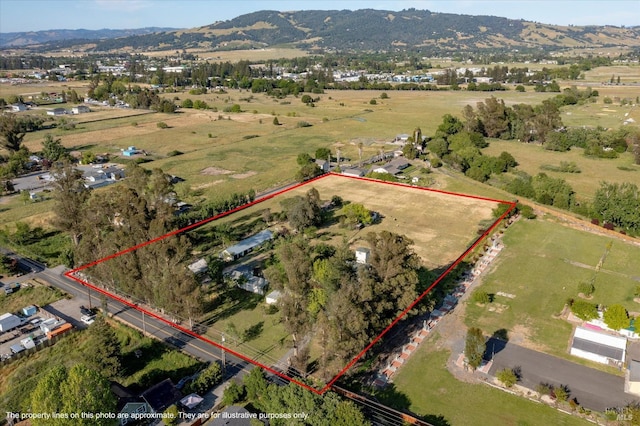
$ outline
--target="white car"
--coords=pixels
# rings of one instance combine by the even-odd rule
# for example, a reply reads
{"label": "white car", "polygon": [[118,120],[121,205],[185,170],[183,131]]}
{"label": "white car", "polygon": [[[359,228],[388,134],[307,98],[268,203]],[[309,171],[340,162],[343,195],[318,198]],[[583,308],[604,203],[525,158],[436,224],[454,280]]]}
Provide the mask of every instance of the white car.
{"label": "white car", "polygon": [[95,323],[95,316],[82,315],[81,320],[84,324],[91,325],[94,321]]}

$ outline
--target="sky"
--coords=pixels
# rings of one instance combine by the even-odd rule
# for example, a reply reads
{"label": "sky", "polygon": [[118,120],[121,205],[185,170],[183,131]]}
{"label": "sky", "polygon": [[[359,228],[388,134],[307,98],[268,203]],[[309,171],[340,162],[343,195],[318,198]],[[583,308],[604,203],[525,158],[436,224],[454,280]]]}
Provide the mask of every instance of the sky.
{"label": "sky", "polygon": [[366,8],[396,11],[408,8],[427,9],[433,12],[478,15],[490,15],[560,25],[602,25],[631,26],[640,25],[640,0],[459,0],[272,0],[72,0],[0,0],[0,33],[59,29],[120,29],[150,27],[190,28],[207,25],[216,21],[229,20],[246,13],[262,10],[290,11],[295,10],[353,10]]}

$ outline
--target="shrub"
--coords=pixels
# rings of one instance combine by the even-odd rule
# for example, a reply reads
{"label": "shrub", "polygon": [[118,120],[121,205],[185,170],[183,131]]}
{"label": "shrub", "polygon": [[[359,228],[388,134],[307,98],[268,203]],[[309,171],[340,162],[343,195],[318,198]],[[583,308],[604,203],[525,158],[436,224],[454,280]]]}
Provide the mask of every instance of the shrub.
{"label": "shrub", "polygon": [[595,304],[580,300],[574,300],[571,305],[571,309],[572,313],[582,320],[587,321],[598,318],[597,308]]}
{"label": "shrub", "polygon": [[595,289],[594,285],[592,283],[584,282],[580,282],[578,286],[578,291],[586,296],[590,296],[594,293]]}
{"label": "shrub", "polygon": [[473,301],[476,303],[485,304],[490,303],[490,297],[488,293],[487,292],[478,290],[473,293]]}
{"label": "shrub", "polygon": [[232,106],[224,108],[224,112],[238,113],[242,112],[241,108],[239,104],[233,104]]}
{"label": "shrub", "polygon": [[388,94],[386,92],[382,92],[380,96],[380,99],[388,99]]}
{"label": "shrub", "polygon": [[516,91],[519,92],[525,92],[525,87],[522,85],[517,85],[515,88]]}
{"label": "shrub", "polygon": [[505,369],[501,370],[496,374],[496,378],[501,382],[508,388],[510,388],[518,382],[518,378],[513,369],[509,369],[505,368]]}
{"label": "shrub", "polygon": [[569,397],[570,393],[566,386],[562,385],[558,386],[553,387],[552,392],[555,397],[556,401],[563,402],[567,401],[568,397]]}
{"label": "shrub", "polygon": [[614,224],[609,222],[603,224],[603,227],[608,230],[614,230]]}
{"label": "shrub", "polygon": [[369,104],[374,105],[378,104],[377,103],[376,99],[371,99],[369,103]]}
{"label": "shrub", "polygon": [[313,126],[308,122],[304,121],[299,121],[298,123],[297,121],[296,127],[299,128],[309,127]]}
{"label": "shrub", "polygon": [[157,127],[161,129],[165,129],[169,127],[165,122],[158,122],[157,125]]}
{"label": "shrub", "polygon": [[611,98],[609,97],[604,97],[603,100],[604,103],[607,104],[612,104],[613,102]]}
{"label": "shrub", "polygon": [[430,160],[430,163],[433,168],[438,168],[442,166],[443,164],[441,160],[439,158],[435,157]]}
{"label": "shrub", "polygon": [[178,150],[173,150],[168,153],[167,152],[167,157],[169,157],[178,156],[183,154],[184,153]]}
{"label": "shrub", "polygon": [[599,219],[595,218],[594,217],[591,221],[591,223],[595,225],[599,225],[600,223]]}
{"label": "shrub", "polygon": [[222,382],[223,378],[223,374],[222,369],[219,363],[214,361],[204,370],[189,384],[188,389],[189,393],[194,393],[203,394],[216,385]]}

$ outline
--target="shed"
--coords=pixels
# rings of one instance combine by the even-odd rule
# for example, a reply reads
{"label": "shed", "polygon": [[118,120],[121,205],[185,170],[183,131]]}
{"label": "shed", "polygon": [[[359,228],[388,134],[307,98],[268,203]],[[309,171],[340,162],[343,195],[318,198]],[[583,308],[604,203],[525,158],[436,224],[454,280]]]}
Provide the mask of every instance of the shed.
{"label": "shed", "polygon": [[605,364],[614,363],[622,363],[625,359],[627,340],[625,337],[616,336],[592,330],[582,327],[577,327],[574,333],[573,340],[571,345],[570,354],[596,362]]}
{"label": "shed", "polygon": [[30,349],[34,347],[35,347],[35,343],[32,337],[30,336],[20,341],[22,345],[25,349]]}
{"label": "shed", "polygon": [[28,317],[33,315],[37,312],[37,308],[35,306],[31,305],[30,306],[24,307],[22,310],[23,314]]}
{"label": "shed", "polygon": [[197,275],[206,273],[207,271],[208,265],[206,260],[204,259],[200,259],[187,266],[189,267],[188,268],[192,273]]}
{"label": "shed", "polygon": [[275,290],[267,294],[267,295],[265,299],[266,304],[271,305],[276,304],[281,296],[281,292],[277,290]]}
{"label": "shed", "polygon": [[356,263],[361,264],[368,264],[370,255],[370,250],[364,247],[360,247],[356,249],[355,253],[356,259]]}

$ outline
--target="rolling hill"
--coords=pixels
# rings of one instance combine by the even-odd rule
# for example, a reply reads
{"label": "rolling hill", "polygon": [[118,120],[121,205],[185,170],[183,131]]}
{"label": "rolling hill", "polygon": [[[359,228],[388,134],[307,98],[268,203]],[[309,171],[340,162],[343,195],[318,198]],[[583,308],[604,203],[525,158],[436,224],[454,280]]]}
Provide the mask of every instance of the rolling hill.
{"label": "rolling hill", "polygon": [[[427,53],[445,53],[485,49],[498,50],[529,49],[556,50],[568,48],[596,48],[613,47],[640,48],[640,27],[590,26],[561,26],[490,16],[476,16],[440,13],[423,10],[410,9],[397,12],[367,9],[353,11],[343,10],[322,11],[318,10],[283,12],[266,10],[243,15],[228,21],[216,22],[210,25],[191,29],[155,32],[148,34],[88,41],[87,36],[80,40],[58,40],[32,47],[36,50],[47,50],[84,45],[83,50],[104,51],[142,51],[180,49],[226,50],[244,48],[262,48],[280,45],[287,45],[310,50],[333,50],[386,51],[414,49]],[[27,35],[19,40],[28,40]]]}

